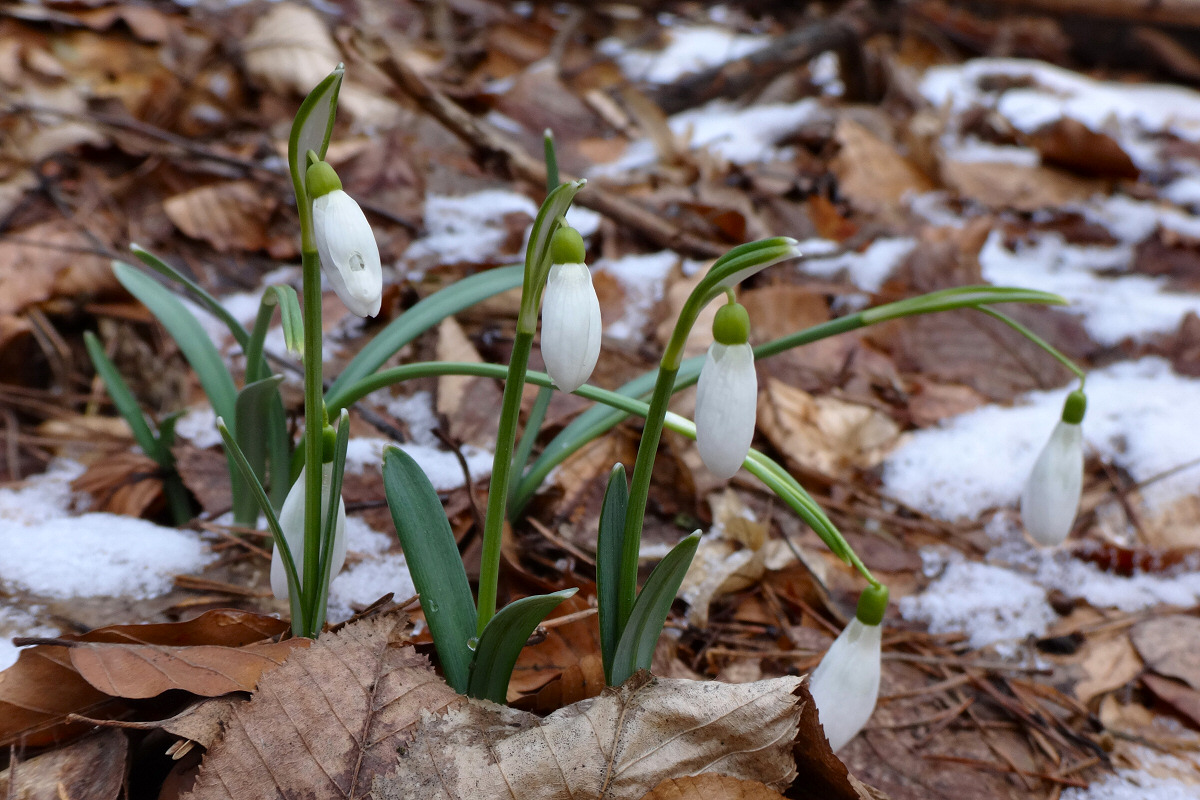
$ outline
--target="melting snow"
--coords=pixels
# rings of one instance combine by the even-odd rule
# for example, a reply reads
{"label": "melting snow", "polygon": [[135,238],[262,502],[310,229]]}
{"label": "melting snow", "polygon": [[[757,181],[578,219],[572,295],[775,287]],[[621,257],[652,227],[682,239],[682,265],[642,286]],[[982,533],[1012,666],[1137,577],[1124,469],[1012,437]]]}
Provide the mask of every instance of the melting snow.
{"label": "melting snow", "polygon": [[615,339],[638,342],[642,337],[649,313],[655,303],[662,299],[665,281],[670,271],[680,260],[678,255],[670,251],[662,251],[654,254],[629,256],[614,260],[600,260],[595,267],[595,272],[607,272],[619,281],[625,294],[624,303],[625,313],[619,320],[605,322],[605,334]]}
{"label": "melting snow", "polygon": [[[346,471],[357,474],[368,468],[378,470],[381,465],[385,447],[397,446],[414,459],[425,473],[436,490],[447,491],[463,486],[465,482],[462,468],[455,454],[451,452],[420,444],[398,444],[388,439],[367,437],[351,438],[348,443],[346,459]],[[478,481],[488,477],[492,466],[493,454],[489,451],[467,444],[461,450],[470,470],[472,481]]]}
{"label": "melting snow", "polygon": [[604,40],[597,45],[600,52],[615,58],[625,74],[631,79],[660,84],[672,83],[688,73],[697,72],[746,55],[760,48],[770,41],[770,37],[736,34],[727,29],[714,26],[678,26],[666,31],[667,45],[661,50],[651,51],[628,48],[626,43],[617,39]]}

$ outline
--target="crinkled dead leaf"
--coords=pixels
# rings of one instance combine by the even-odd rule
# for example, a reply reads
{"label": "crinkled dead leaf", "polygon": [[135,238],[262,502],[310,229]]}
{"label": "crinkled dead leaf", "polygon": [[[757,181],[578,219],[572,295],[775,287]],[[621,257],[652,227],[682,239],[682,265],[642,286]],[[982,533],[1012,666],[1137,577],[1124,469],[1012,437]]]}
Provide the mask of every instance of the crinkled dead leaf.
{"label": "crinkled dead leaf", "polygon": [[364,619],[319,638],[308,649],[295,652],[283,666],[267,674],[250,702],[231,707],[222,740],[211,748],[199,772],[194,789],[185,796],[191,800],[275,797],[367,797],[372,777],[394,767],[396,750],[406,744],[423,713],[441,711],[459,698],[432,670],[425,659],[407,644],[408,617],[400,612]]}
{"label": "crinkled dead leaf", "polygon": [[73,663],[74,650],[95,644],[124,645],[139,648],[155,645],[173,649],[202,644],[228,648],[240,647],[281,635],[289,627],[286,622],[272,617],[234,609],[217,609],[185,622],[138,625],[117,625],[100,628],[78,636],[63,636],[64,640],[82,643],[71,647],[60,645],[38,645],[22,650],[16,663],[0,674],[0,745],[21,741],[30,746],[48,744],[86,728],[78,722],[68,721],[68,715],[105,718],[126,707],[126,703],[98,689],[82,676]]}
{"label": "crinkled dead leaf", "polygon": [[253,181],[230,181],[199,187],[167,198],[162,205],[169,219],[186,235],[206,241],[219,252],[267,249],[270,239],[267,224],[278,202],[264,190],[262,185]]}
{"label": "crinkled dead leaf", "polygon": [[727,776],[708,773],[698,776],[665,780],[644,796],[641,800],[782,800],[783,796],[774,790],[757,781],[739,779]]}
{"label": "crinkled dead leaf", "polygon": [[125,776],[128,744],[125,733],[109,729],[65,747],[51,751],[9,768],[0,774],[0,796],[25,800],[116,800],[120,795]]}
{"label": "crinkled dead leaf", "polygon": [[1082,703],[1086,704],[1099,695],[1120,688],[1135,678],[1143,670],[1143,665],[1128,638],[1122,634],[1111,638],[1088,642],[1080,665],[1086,676],[1074,686],[1074,694]]}
{"label": "crinkled dead leaf", "polygon": [[835,137],[841,149],[829,166],[838,178],[839,191],[859,210],[881,212],[897,204],[908,194],[920,194],[933,188],[930,180],[910,162],[901,155],[893,145],[880,138],[861,124],[847,117],[842,117],[837,123]]}
{"label": "crinkled dead leaf", "polygon": [[788,786],[796,775],[791,749],[801,717],[797,678],[782,678],[741,685],[661,679],[642,671],[621,686],[543,718],[481,701],[470,701],[441,716],[426,715],[391,773],[374,781],[377,800],[511,797],[515,792],[525,800],[583,800],[587,798],[640,798],[664,780],[711,772],[763,782],[776,789]]}
{"label": "crinkled dead leaf", "polygon": [[1200,618],[1187,615],[1171,615],[1141,622],[1131,630],[1130,637],[1134,646],[1150,668],[1163,675],[1182,680],[1190,685],[1192,689],[1200,690]]}
{"label": "crinkled dead leaf", "polygon": [[851,403],[829,396],[817,397],[771,378],[759,398],[759,426],[776,448],[787,455],[788,460],[802,468],[833,477],[849,477],[853,469],[867,469],[877,465],[896,442],[900,427],[887,415],[868,406]]}
{"label": "crinkled dead leaf", "polygon": [[296,648],[308,647],[309,639],[290,639],[285,641],[252,644],[241,647],[202,646],[186,647],[166,647],[150,645],[92,644],[70,648],[71,665],[93,686],[110,696],[138,699],[152,697],[174,688],[205,697],[213,697],[238,691],[253,691],[263,673],[282,664]]}
{"label": "crinkled dead leaf", "polygon": [[1194,725],[1200,725],[1200,692],[1199,692],[1180,682],[1162,677],[1152,673],[1148,673],[1142,676],[1142,680],[1154,695],[1177,711]]}

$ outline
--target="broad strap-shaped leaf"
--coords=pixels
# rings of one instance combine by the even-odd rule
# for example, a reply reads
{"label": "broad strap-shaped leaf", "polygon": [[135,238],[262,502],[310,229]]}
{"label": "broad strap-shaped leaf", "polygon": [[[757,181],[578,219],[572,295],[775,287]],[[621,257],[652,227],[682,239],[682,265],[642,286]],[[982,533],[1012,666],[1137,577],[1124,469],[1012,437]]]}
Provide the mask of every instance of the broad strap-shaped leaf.
{"label": "broad strap-shaped leaf", "polygon": [[575,587],[546,595],[525,597],[508,604],[489,621],[477,643],[467,694],[502,704],[506,702],[508,685],[517,659],[533,631],[555,607],[577,592]]}
{"label": "broad strap-shaped leaf", "polygon": [[225,324],[240,347],[245,348],[249,335],[247,331],[217,299],[197,283],[157,256],[136,244],[131,244],[130,248],[134,255],[147,266],[163,276],[187,289],[193,299]]}
{"label": "broad strap-shaped leaf", "polygon": [[167,330],[196,374],[217,416],[224,418],[228,425],[235,420],[236,390],[234,382],[219,353],[200,324],[193,315],[172,293],[152,278],[124,262],[113,262],[114,275],[126,289],[147,307]]}
{"label": "broad strap-shaped leaf", "polygon": [[330,413],[340,409],[354,384],[372,374],[405,345],[446,318],[488,298],[520,286],[522,282],[523,270],[519,264],[489,270],[467,277],[421,300],[379,332],[346,366],[327,391],[325,397]]}
{"label": "broad strap-shaped leaf", "polygon": [[85,331],[84,338],[86,349],[97,373],[101,378],[117,410],[126,421],[136,441],[146,455],[165,468],[170,468],[173,462],[169,449],[163,446],[151,430],[135,397],[116,367],[107,356],[98,338],[90,331]]}
{"label": "broad strap-shaped leaf", "polygon": [[623,628],[619,613],[619,579],[620,559],[624,522],[628,508],[629,489],[624,466],[618,463],[612,469],[600,511],[596,557],[596,578],[601,649],[606,681],[611,686],[613,661]]}
{"label": "broad strap-shaped leaf", "polygon": [[390,447],[385,450],[382,471],[386,496],[398,536],[448,683],[457,691],[465,693],[468,687],[473,653],[467,645],[476,634],[476,610],[465,570],[451,529],[440,500],[428,478],[415,461],[400,448]]}
{"label": "broad strap-shaped leaf", "polygon": [[694,556],[700,540],[698,531],[677,544],[655,568],[638,596],[617,646],[614,658],[611,680],[612,685],[620,685],[640,669],[649,669],[657,642],[669,613],[671,605]]}

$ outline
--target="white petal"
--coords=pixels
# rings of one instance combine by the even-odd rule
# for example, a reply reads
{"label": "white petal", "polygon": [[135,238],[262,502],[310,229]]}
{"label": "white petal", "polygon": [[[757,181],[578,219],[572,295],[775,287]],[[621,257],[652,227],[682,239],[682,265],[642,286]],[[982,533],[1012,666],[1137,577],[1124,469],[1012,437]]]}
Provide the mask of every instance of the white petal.
{"label": "white petal", "polygon": [[[292,554],[299,577],[303,581],[304,549],[304,520],[306,505],[305,490],[305,469],[304,467],[285,500],[279,514],[279,521]],[[345,537],[345,521],[346,517],[344,501],[339,497],[338,513],[335,525],[335,535],[331,557],[330,579],[338,574],[344,565],[347,549]],[[277,599],[286,600],[289,596],[286,567],[279,549],[275,548],[272,555],[270,579],[273,593]],[[322,515],[328,512],[332,473],[332,464],[324,464],[322,472]]]}
{"label": "white petal", "polygon": [[1081,498],[1083,463],[1082,426],[1059,420],[1049,440],[1037,458],[1021,497],[1021,515],[1027,531],[1034,540],[1044,545],[1052,546],[1062,543],[1070,533]]}
{"label": "white petal", "polygon": [[541,351],[547,372],[557,387],[566,392],[574,391],[588,380],[597,362],[601,345],[602,323],[599,303],[588,268],[583,264],[556,264],[551,267],[543,297],[542,316]]}
{"label": "white petal", "polygon": [[854,737],[868,722],[877,702],[880,679],[881,639],[881,625],[865,625],[855,617],[836,639],[810,678],[809,690],[817,707],[819,719],[832,749],[837,751]]}
{"label": "white petal", "polygon": [[376,316],[380,310],[382,293],[382,272],[378,247],[369,223],[358,204],[342,190],[336,190],[315,199],[313,203],[314,236],[323,269],[331,287],[349,310],[359,316]]}
{"label": "white petal", "polygon": [[726,346],[714,343],[709,350],[698,381],[695,417],[699,453],[706,467],[716,476],[723,479],[731,478],[739,469],[751,446],[755,429],[757,394],[757,383],[752,350],[749,344]]}

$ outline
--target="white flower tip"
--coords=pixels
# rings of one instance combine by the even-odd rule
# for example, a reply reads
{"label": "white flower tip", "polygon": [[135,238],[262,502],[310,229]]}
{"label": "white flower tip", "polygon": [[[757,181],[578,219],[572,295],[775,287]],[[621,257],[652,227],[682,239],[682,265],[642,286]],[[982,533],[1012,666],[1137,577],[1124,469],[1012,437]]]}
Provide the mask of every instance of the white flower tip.
{"label": "white flower tip", "polygon": [[880,679],[881,643],[881,625],[865,625],[855,617],[846,627],[833,643],[810,678],[809,690],[817,707],[819,720],[832,749],[837,751],[857,735],[868,722],[877,703]]}
{"label": "white flower tip", "polygon": [[587,266],[581,263],[569,263],[552,265],[543,296],[541,350],[547,373],[559,389],[571,393],[587,382],[598,360],[601,345],[602,323],[599,303]]}
{"label": "white flower tip", "polygon": [[1031,538],[1043,546],[1057,546],[1067,539],[1073,525],[1081,497],[1083,464],[1082,433],[1079,425],[1060,421],[1056,426],[1034,465],[1021,495],[1020,508],[1023,523]]}
{"label": "white flower tip", "polygon": [[756,420],[757,383],[752,350],[749,344],[729,345],[713,344],[709,350],[698,382],[695,417],[697,447],[705,466],[717,477],[724,480],[733,477],[740,468],[749,451],[753,438]]}

